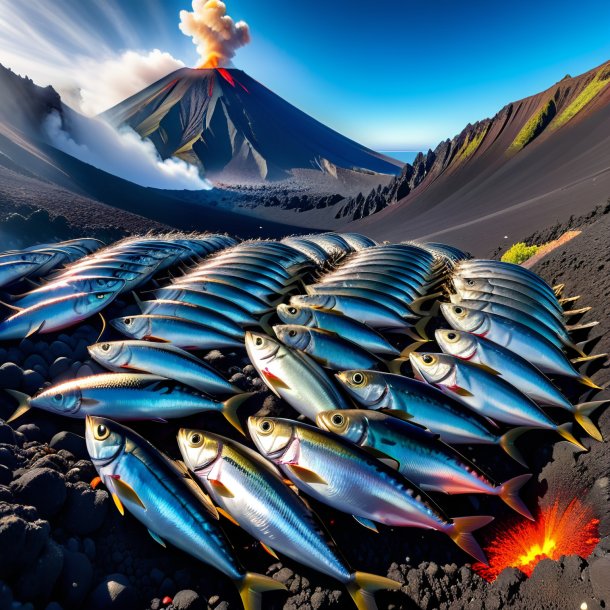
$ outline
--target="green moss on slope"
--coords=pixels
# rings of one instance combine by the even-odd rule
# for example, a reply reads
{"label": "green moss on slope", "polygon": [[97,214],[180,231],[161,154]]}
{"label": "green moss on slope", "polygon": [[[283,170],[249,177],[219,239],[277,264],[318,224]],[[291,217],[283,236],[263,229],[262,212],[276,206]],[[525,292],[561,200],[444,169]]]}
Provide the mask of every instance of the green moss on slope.
{"label": "green moss on slope", "polygon": [[509,148],[509,152],[516,152],[522,149],[534,140],[546,127],[553,119],[556,113],[556,107],[554,99],[550,98],[534,115],[533,114],[517,135],[515,139]]}

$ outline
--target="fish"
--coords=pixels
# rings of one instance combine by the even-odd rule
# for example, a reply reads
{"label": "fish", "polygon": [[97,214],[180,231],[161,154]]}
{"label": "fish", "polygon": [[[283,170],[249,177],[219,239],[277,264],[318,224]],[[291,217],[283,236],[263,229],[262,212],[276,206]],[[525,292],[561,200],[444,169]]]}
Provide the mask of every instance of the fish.
{"label": "fish", "polygon": [[368,409],[380,410],[420,425],[439,435],[443,441],[450,445],[475,444],[498,445],[509,455],[524,466],[525,461],[515,444],[516,440],[528,429],[515,428],[501,435],[491,432],[483,419],[455,399],[445,394],[439,389],[424,382],[400,375],[375,371],[353,370],[336,373],[336,377],[345,389],[359,404]]}
{"label": "fish", "polygon": [[531,513],[518,495],[518,490],[530,480],[531,474],[520,475],[501,484],[495,483],[475,465],[448,445],[439,440],[438,435],[381,411],[359,410],[328,411],[317,414],[317,423],[319,427],[342,437],[367,450],[376,457],[391,464],[396,462],[398,471],[424,491],[451,494],[482,494],[498,496],[509,506],[527,518],[533,520]]}
{"label": "fish", "polygon": [[170,344],[147,341],[128,340],[98,343],[88,347],[89,354],[97,362],[109,370],[116,372],[124,372],[129,371],[146,373],[172,379],[207,394],[236,394],[241,393],[240,389],[232,384],[210,365],[186,351]]}
{"label": "fish", "polygon": [[443,315],[451,327],[455,330],[463,330],[488,339],[520,355],[543,372],[572,378],[589,387],[600,389],[590,378],[576,370],[563,352],[541,335],[522,324],[501,316],[443,302],[440,306]]}
{"label": "fish", "polygon": [[[396,312],[382,304],[373,300],[375,296],[371,294],[371,299],[349,295],[329,294],[295,295],[290,298],[290,304],[295,306],[316,308],[338,312],[346,316],[350,317],[375,329],[407,329],[411,327],[410,321],[400,316]],[[410,315],[411,320],[416,315]]]}
{"label": "fish", "polygon": [[583,451],[588,451],[573,435],[571,423],[558,425],[547,416],[537,404],[505,380],[481,367],[446,354],[420,353],[412,353],[410,357],[413,370],[427,382],[434,385],[493,422],[500,422],[513,426],[519,426],[537,429],[553,430]]}
{"label": "fish", "polygon": [[307,356],[284,345],[275,339],[263,334],[249,331],[245,337],[246,349],[251,362],[264,382],[274,394],[285,401],[301,414],[313,421],[319,411],[348,408],[348,403],[325,373],[323,369]]}
{"label": "fish", "polygon": [[93,293],[78,293],[45,301],[24,309],[12,307],[18,311],[0,322],[0,340],[17,340],[26,338],[38,333],[45,334],[59,331],[86,319],[103,310],[117,296],[117,292],[95,292]]}
{"label": "fish", "polygon": [[275,463],[297,488],[321,502],[343,512],[353,515],[371,529],[376,529],[375,522],[389,526],[412,527],[440,531],[450,536],[455,543],[478,560],[486,564],[485,555],[471,532],[492,522],[492,517],[464,517],[452,520],[447,517],[400,473],[376,459],[361,448],[334,435],[310,425],[285,419],[265,417],[250,417],[247,422],[250,435],[261,454]]}
{"label": "fish", "polygon": [[368,326],[340,313],[318,309],[287,304],[279,304],[277,308],[277,315],[284,324],[296,324],[333,332],[361,346],[365,349],[379,356],[396,357],[400,356],[400,351],[389,343],[385,337]]}
{"label": "fish", "polygon": [[353,571],[338,554],[332,541],[328,540],[315,516],[304,501],[287,486],[277,468],[251,449],[231,439],[205,431],[181,428],[178,434],[178,444],[184,463],[202,485],[220,511],[260,542],[270,554],[281,553],[300,563],[329,576],[344,584],[358,607],[364,610],[375,608],[373,591],[380,589],[398,589],[401,585],[395,581],[371,574]]}
{"label": "fish", "polygon": [[545,375],[521,356],[487,339],[463,331],[440,329],[435,332],[436,340],[443,352],[470,362],[484,366],[493,374],[498,375],[538,404],[561,408],[573,414],[577,422],[596,440],[603,440],[602,434],[590,419],[591,412],[610,401],[594,401],[573,405]]}
{"label": "fish", "polygon": [[326,330],[314,329],[305,326],[291,325],[274,325],[273,330],[278,339],[287,346],[305,353],[326,368],[337,370],[357,368],[374,369],[386,369],[386,363],[375,355],[356,344],[336,334]]}
{"label": "fish", "polygon": [[142,314],[113,319],[109,323],[121,333],[131,338],[151,340],[171,343],[181,348],[189,350],[198,350],[228,348],[243,348],[243,340],[228,335],[209,326],[205,326],[191,321],[175,317],[150,314]]}
{"label": "fish", "polygon": [[92,461],[100,477],[109,490],[121,514],[126,510],[147,528],[153,539],[164,546],[166,541],[206,564],[218,570],[236,583],[245,610],[258,610],[261,606],[261,592],[275,590],[285,590],[285,586],[272,578],[258,574],[247,572],[239,562],[229,541],[218,523],[218,513],[209,500],[190,478],[164,455],[131,429],[109,419],[88,416],[86,420],[86,445]]}
{"label": "fish", "polygon": [[33,273],[42,264],[32,261],[0,262],[0,286],[6,286],[22,279]]}
{"label": "fish", "polygon": [[44,389],[33,397],[11,390],[5,390],[19,401],[19,406],[10,419],[13,421],[28,410],[34,408],[71,418],[84,419],[86,415],[95,415],[120,420],[148,420],[165,421],[208,411],[221,412],[229,422],[241,432],[241,426],[237,413],[238,408],[250,397],[252,393],[243,393],[232,397],[223,402],[218,401],[176,381],[153,375],[128,373],[103,373],[60,383]]}

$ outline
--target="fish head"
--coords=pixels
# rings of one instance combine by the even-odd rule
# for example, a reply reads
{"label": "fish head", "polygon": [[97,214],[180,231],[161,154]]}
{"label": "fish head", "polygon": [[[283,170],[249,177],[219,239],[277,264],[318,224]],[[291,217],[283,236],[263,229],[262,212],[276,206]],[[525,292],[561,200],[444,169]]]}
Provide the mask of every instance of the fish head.
{"label": "fish head", "polygon": [[185,463],[190,470],[194,472],[200,472],[207,469],[220,457],[222,450],[222,441],[216,435],[206,432],[200,430],[181,428],[178,433],[177,437],[179,449]]}
{"label": "fish head", "polygon": [[94,292],[101,293],[115,293],[120,291],[125,285],[125,281],[119,278],[103,277],[89,277],[74,281],[73,284],[77,292],[81,292],[90,293]]}
{"label": "fish head", "polygon": [[148,316],[127,316],[111,320],[110,323],[116,330],[127,336],[140,339],[150,335],[151,323],[151,318]]}
{"label": "fish head", "polygon": [[281,304],[277,306],[277,315],[284,324],[296,324],[304,326],[309,326],[313,319],[313,311],[309,308],[299,306],[295,304]]}
{"label": "fish head", "polygon": [[466,360],[472,359],[476,353],[477,349],[477,344],[476,337],[468,332],[451,329],[439,329],[435,331],[435,339],[443,352]]}
{"label": "fish head", "polygon": [[374,371],[358,370],[350,370],[337,373],[335,377],[340,381],[344,388],[362,404],[368,407],[377,406],[386,394],[388,390],[387,384],[383,377]]}
{"label": "fish head", "polygon": [[50,387],[40,392],[30,399],[30,406],[54,413],[66,416],[73,416],[79,412],[82,404],[82,395],[79,387],[75,384],[69,382]]}
{"label": "fish head", "polygon": [[84,294],[77,297],[74,302],[74,309],[77,314],[82,315],[99,311],[112,301],[115,297],[117,293],[109,292],[92,292],[94,293]]}
{"label": "fish head", "polygon": [[441,383],[449,378],[454,371],[454,362],[451,356],[444,354],[412,352],[409,357],[412,367],[417,377],[431,384]]}
{"label": "fish head", "polygon": [[491,286],[490,281],[484,278],[468,277],[457,274],[452,277],[452,281],[455,288],[458,292],[462,291],[491,292]]}
{"label": "fish head", "polygon": [[125,366],[129,364],[130,358],[130,350],[126,342],[119,341],[99,343],[91,345],[87,348],[90,355],[95,361],[102,365]]}
{"label": "fish head", "polygon": [[318,427],[343,437],[358,445],[362,445],[366,439],[368,427],[367,412],[361,409],[348,409],[342,410],[323,411],[317,414],[316,421]]}
{"label": "fish head", "polygon": [[262,333],[258,333],[249,331],[245,333],[245,345],[248,354],[253,363],[259,363],[273,359],[280,349],[282,345],[278,341]]}
{"label": "fish head", "polygon": [[100,417],[87,415],[86,420],[86,427],[85,436],[87,449],[94,466],[98,469],[102,467],[107,466],[118,458],[123,451],[126,445],[126,438],[121,426],[112,420]]}
{"label": "fish head", "polygon": [[329,294],[309,294],[307,295],[295,295],[291,297],[289,304],[304,307],[309,307],[315,309],[325,309],[329,310],[333,308],[335,304],[335,298]]}
{"label": "fish head", "polygon": [[289,420],[276,418],[251,416],[248,420],[248,429],[252,439],[260,453],[265,457],[275,462],[280,461],[289,448],[294,437],[294,428],[293,423]]}
{"label": "fish head", "polygon": [[307,327],[297,325],[288,324],[284,325],[276,325],[272,327],[277,337],[281,342],[290,347],[301,351],[305,351],[312,341],[311,330]]}
{"label": "fish head", "polygon": [[485,324],[485,313],[481,311],[465,307],[459,303],[442,303],[440,306],[442,314],[453,329],[481,334],[481,329]]}

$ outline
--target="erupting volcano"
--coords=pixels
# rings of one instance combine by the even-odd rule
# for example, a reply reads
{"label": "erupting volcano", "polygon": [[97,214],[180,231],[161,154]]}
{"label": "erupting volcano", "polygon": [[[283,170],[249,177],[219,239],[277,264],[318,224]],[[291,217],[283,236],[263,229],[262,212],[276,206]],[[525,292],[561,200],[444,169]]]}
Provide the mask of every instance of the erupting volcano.
{"label": "erupting volcano", "polygon": [[541,509],[535,522],[523,521],[513,526],[497,531],[496,537],[485,549],[489,562],[488,566],[478,563],[473,566],[474,570],[487,581],[493,581],[506,567],[516,567],[530,577],[537,563],[546,558],[557,560],[564,555],[578,555],[585,558],[592,552],[599,540],[598,526],[600,521],[595,518],[592,508],[575,497],[566,505],[558,499],[549,507]]}
{"label": "erupting volcano", "polygon": [[280,180],[289,177],[294,169],[318,170],[336,176],[338,169],[352,172],[398,175],[402,166],[400,162],[381,155],[337,133],[291,105],[242,71],[231,68],[181,69],[169,75],[106,112],[104,117],[117,126],[127,124],[142,136],[151,140],[163,158],[176,156],[199,166],[207,177],[223,182]]}

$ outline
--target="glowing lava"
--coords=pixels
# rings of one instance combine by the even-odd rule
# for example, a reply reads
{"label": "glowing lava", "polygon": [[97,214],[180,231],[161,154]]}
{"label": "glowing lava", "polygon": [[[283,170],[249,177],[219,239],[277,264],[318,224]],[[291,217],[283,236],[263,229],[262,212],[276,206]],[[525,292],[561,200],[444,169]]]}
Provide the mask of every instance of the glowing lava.
{"label": "glowing lava", "polygon": [[223,55],[217,52],[211,51],[206,57],[204,61],[198,67],[198,69],[214,69],[218,68],[221,64],[221,62],[225,59]]}
{"label": "glowing lava", "polygon": [[589,555],[599,541],[598,525],[600,521],[595,518],[592,509],[576,498],[566,505],[558,500],[548,508],[541,509],[536,522],[524,521],[502,531],[497,531],[496,538],[485,548],[490,566],[478,563],[472,567],[479,575],[489,581],[493,581],[505,567],[515,567],[530,576],[538,562],[546,558],[557,560],[561,556],[575,554],[585,558]]}

